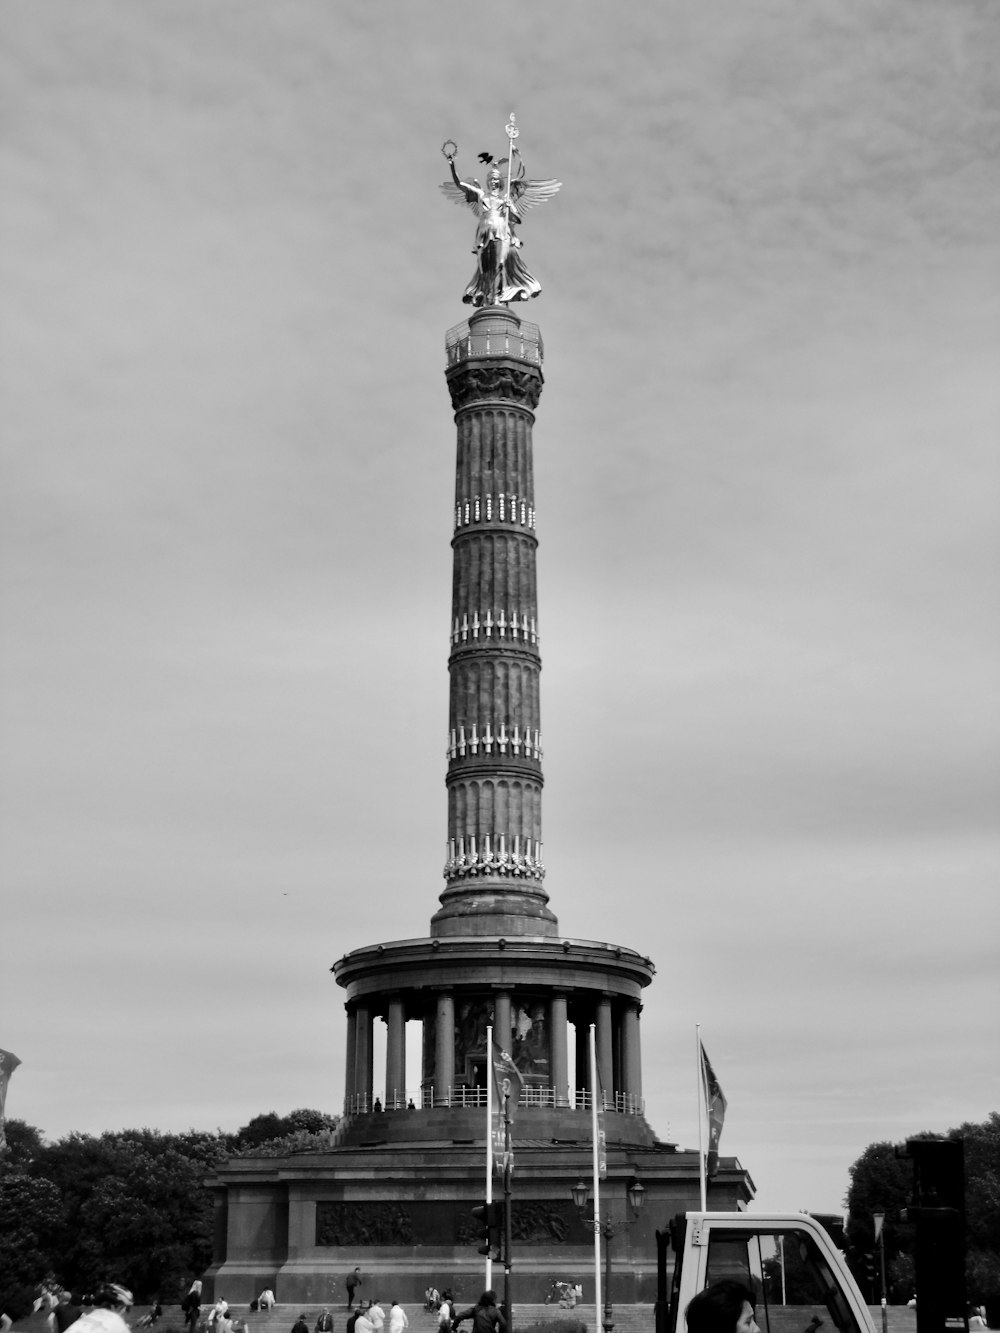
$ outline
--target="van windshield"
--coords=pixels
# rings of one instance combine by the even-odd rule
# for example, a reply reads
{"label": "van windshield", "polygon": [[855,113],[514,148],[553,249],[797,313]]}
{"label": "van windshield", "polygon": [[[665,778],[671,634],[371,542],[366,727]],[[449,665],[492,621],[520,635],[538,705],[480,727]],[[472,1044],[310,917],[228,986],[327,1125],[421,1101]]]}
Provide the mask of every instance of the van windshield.
{"label": "van windshield", "polygon": [[814,1333],[823,1326],[844,1333],[864,1333],[842,1291],[839,1278],[809,1232],[792,1227],[781,1230],[752,1232],[715,1229],[710,1234],[706,1286],[728,1277],[741,1280],[753,1290],[757,1299],[755,1318],[763,1333]]}

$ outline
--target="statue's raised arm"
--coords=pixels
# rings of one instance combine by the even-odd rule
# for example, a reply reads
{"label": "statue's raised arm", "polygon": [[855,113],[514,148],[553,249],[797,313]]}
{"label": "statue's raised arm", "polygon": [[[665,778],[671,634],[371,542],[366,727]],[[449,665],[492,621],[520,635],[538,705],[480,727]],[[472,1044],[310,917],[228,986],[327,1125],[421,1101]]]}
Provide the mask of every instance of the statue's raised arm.
{"label": "statue's raised arm", "polygon": [[561,183],[553,179],[534,181],[524,179],[524,166],[514,141],[519,134],[513,113],[505,130],[510,141],[510,155],[495,163],[489,153],[480,153],[480,159],[487,167],[486,187],[474,179],[467,181],[459,177],[455,164],[457,145],[449,139],[441,149],[448,162],[452,179],[439,187],[453,202],[470,207],[476,214],[478,223],[473,253],[477,258],[477,271],[462,297],[465,302],[478,306],[524,300],[538,295],[542,287],[524,265],[520,257],[521,242],[514,229],[523,221],[523,211],[545,202],[559,190]]}

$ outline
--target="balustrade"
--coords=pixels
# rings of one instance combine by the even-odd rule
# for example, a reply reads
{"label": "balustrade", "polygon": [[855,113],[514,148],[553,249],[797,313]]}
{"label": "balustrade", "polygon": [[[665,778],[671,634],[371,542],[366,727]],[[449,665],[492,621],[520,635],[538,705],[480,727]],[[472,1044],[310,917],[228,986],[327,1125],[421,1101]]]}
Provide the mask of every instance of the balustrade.
{"label": "balustrade", "polygon": [[[345,1099],[344,1114],[349,1115],[404,1111],[412,1112],[443,1108],[458,1109],[485,1109],[487,1105],[487,1088],[455,1085],[442,1091],[429,1087],[416,1089],[406,1092],[394,1091],[385,1095],[358,1093]],[[518,1108],[549,1108],[590,1113],[593,1107],[593,1095],[583,1089],[568,1089],[563,1093],[555,1087],[531,1084],[521,1089],[517,1101]],[[619,1092],[612,1095],[601,1094],[598,1100],[599,1110],[630,1115],[644,1115],[644,1103],[642,1098],[632,1094]]]}

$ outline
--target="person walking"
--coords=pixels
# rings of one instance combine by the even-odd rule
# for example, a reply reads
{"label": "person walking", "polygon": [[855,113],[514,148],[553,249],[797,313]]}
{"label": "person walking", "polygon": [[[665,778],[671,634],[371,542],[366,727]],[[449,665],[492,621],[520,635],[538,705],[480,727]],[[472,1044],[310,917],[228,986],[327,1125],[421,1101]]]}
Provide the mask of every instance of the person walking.
{"label": "person walking", "polygon": [[393,1299],[391,1303],[388,1319],[388,1327],[389,1333],[402,1333],[409,1325],[409,1321],[405,1311],[398,1301]]}
{"label": "person walking", "polygon": [[131,1291],[119,1284],[110,1282],[103,1284],[93,1297],[93,1307],[67,1328],[79,1333],[131,1333],[124,1317],[134,1303]]}
{"label": "person walking", "polygon": [[363,1280],[360,1267],[355,1267],[353,1271],[346,1276],[345,1280],[345,1284],[347,1291],[347,1310],[352,1310],[354,1304],[356,1291],[363,1284]]}
{"label": "person walking", "polygon": [[438,1308],[438,1333],[451,1333],[453,1324],[454,1307],[451,1289],[445,1289],[441,1296]]}
{"label": "person walking", "polygon": [[472,1319],[473,1333],[493,1333],[498,1329],[506,1333],[507,1325],[506,1320],[497,1305],[496,1293],[492,1289],[482,1292],[476,1305],[454,1315],[452,1328],[456,1329],[465,1319]]}

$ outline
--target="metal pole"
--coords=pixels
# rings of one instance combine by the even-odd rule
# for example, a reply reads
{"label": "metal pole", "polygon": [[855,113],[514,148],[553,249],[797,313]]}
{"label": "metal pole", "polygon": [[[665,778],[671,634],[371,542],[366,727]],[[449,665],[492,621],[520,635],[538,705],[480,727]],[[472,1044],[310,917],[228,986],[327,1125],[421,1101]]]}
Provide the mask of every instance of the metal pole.
{"label": "metal pole", "polygon": [[505,1155],[504,1182],[505,1215],[504,1222],[504,1263],[505,1279],[504,1302],[508,1333],[513,1333],[514,1326],[511,1272],[512,1266],[511,1246],[512,1238],[512,1165],[511,1142],[511,1122],[509,1108],[510,1095],[509,1081],[505,1080],[504,1103]]}
{"label": "metal pole", "polygon": [[[492,1055],[493,1049],[493,1027],[488,1024],[486,1039],[486,1086],[487,1098],[486,1136],[487,1142],[485,1188],[485,1201],[488,1211],[493,1199],[493,1080],[494,1076]],[[485,1263],[485,1289],[490,1289],[492,1285],[492,1258],[488,1250]]]}
{"label": "metal pole", "polygon": [[614,1327],[613,1312],[611,1296],[611,1242],[614,1232],[610,1221],[603,1223],[602,1230],[605,1243],[605,1294],[602,1327],[605,1333],[611,1333]]}
{"label": "metal pole", "polygon": [[882,1333],[888,1333],[886,1276],[885,1257],[884,1226],[884,1222],[879,1237],[880,1263],[881,1289],[881,1319]]}

